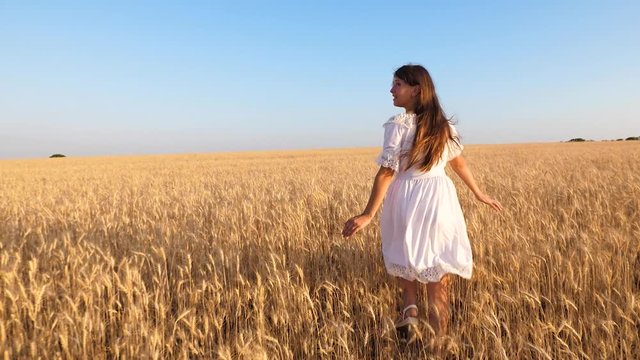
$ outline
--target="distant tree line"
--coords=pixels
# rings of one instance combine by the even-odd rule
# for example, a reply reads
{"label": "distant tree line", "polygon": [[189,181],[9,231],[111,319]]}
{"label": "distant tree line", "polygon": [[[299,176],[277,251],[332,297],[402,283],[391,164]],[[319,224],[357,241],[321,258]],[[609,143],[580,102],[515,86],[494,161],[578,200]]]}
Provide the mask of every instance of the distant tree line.
{"label": "distant tree line", "polygon": [[[628,137],[625,139],[620,138],[615,140],[601,140],[604,141],[636,141],[640,140],[640,136],[637,136],[633,137]],[[573,138],[567,141],[568,142],[592,142],[595,140],[587,140],[583,138],[577,137],[579,138]],[[62,158],[66,157],[66,155],[57,153],[49,156],[49,158]]]}
{"label": "distant tree line", "polygon": [[[637,136],[633,137],[627,137],[626,139],[620,138],[613,140],[601,140],[604,141],[636,141],[640,140],[640,136]],[[587,140],[583,138],[573,138],[567,141],[568,142],[591,142],[595,140]]]}

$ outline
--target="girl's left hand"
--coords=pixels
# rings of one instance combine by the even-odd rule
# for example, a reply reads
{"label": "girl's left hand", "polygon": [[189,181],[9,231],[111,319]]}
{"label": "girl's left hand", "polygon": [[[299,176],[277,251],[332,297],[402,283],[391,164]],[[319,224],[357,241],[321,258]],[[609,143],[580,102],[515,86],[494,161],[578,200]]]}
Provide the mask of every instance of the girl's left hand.
{"label": "girl's left hand", "polygon": [[369,224],[371,220],[371,217],[366,215],[359,215],[349,219],[345,224],[342,233],[342,237],[349,237]]}

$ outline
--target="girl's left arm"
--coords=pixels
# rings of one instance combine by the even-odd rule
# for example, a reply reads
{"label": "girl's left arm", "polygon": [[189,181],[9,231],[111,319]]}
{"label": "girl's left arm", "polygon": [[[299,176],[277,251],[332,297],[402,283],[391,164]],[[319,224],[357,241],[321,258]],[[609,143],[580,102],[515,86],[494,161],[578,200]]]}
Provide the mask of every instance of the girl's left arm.
{"label": "girl's left arm", "polygon": [[369,224],[381,205],[395,173],[393,169],[381,166],[376,175],[369,199],[366,207],[362,214],[352,217],[346,222],[342,231],[342,235],[345,237],[349,237]]}
{"label": "girl's left arm", "polygon": [[470,170],[466,164],[466,162],[462,155],[460,155],[448,161],[454,171],[473,193],[475,195],[476,199],[492,207],[494,210],[499,211],[503,210],[502,206],[498,201],[483,193],[480,189],[476,183]]}

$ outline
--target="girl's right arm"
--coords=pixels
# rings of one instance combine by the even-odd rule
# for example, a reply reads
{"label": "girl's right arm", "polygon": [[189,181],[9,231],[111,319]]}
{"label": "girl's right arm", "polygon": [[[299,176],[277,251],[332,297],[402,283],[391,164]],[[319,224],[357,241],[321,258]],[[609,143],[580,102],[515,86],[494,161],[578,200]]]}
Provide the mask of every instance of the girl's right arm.
{"label": "girl's right arm", "polygon": [[454,171],[461,179],[473,193],[478,200],[492,207],[494,210],[499,211],[503,210],[502,205],[496,200],[485,194],[481,191],[476,183],[470,170],[466,164],[466,162],[462,155],[459,155],[449,161],[449,163]]}

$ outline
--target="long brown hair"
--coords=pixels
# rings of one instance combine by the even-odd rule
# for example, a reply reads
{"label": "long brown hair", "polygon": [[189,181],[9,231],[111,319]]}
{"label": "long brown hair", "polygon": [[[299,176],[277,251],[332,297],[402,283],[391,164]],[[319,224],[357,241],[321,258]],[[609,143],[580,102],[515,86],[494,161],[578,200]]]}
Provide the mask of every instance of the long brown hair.
{"label": "long brown hair", "polygon": [[394,76],[411,86],[419,85],[420,91],[416,98],[412,108],[416,115],[416,132],[411,149],[405,155],[408,159],[407,169],[417,165],[421,171],[428,171],[437,163],[442,155],[449,140],[458,141],[457,137],[453,137],[449,125],[451,121],[446,116],[440,105],[431,76],[423,66],[410,64],[402,66],[395,71]]}

